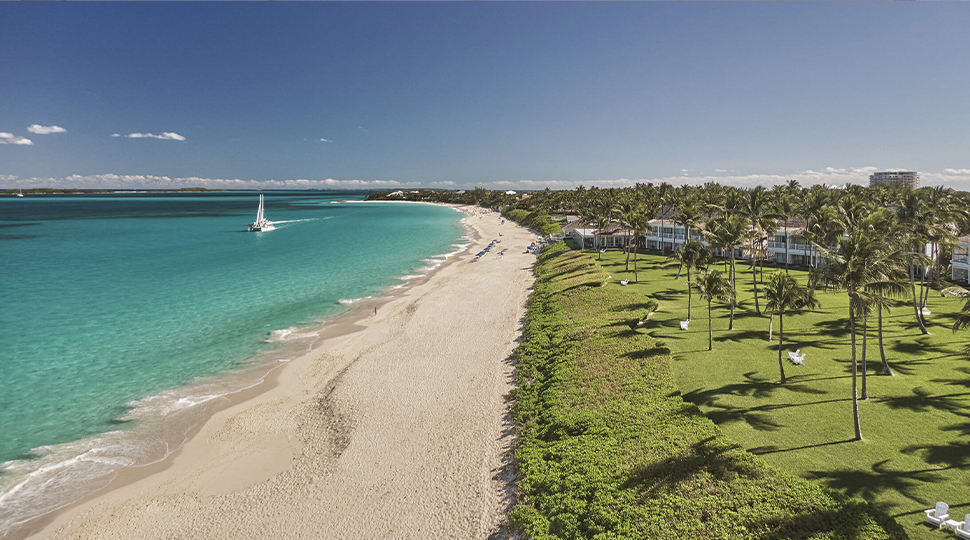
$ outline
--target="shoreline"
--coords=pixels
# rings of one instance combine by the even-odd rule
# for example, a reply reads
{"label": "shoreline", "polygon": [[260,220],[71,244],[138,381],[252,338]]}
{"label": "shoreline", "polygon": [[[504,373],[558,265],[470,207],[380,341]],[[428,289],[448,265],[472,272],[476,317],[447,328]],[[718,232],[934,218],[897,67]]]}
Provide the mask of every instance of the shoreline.
{"label": "shoreline", "polygon": [[[293,387],[294,372],[307,370],[307,364],[351,341],[366,340],[368,332],[388,318],[398,316],[402,305],[409,305],[409,298],[426,296],[428,291],[433,291],[440,276],[472,261],[467,245],[423,276],[410,280],[404,285],[391,287],[380,296],[356,301],[348,310],[322,326],[297,330],[301,332],[311,331],[319,335],[311,341],[308,352],[299,358],[274,366],[257,385],[226,396],[193,430],[186,443],[160,461],[144,466],[118,469],[115,476],[107,486],[81,500],[34,519],[24,531],[32,537],[58,536],[75,523],[77,514],[90,514],[93,508],[128,499],[132,492],[159,481],[159,477],[177,474],[183,462],[195,460],[206,453],[199,434],[211,429],[218,417],[229,416],[257,406],[279,392],[281,387]],[[306,451],[306,441],[296,440],[297,430],[289,430],[285,440],[265,441],[268,455],[256,460],[261,463],[256,473],[250,471],[245,484],[266,482],[288,469],[297,455]],[[481,225],[469,223],[474,218],[491,217],[497,221],[498,214],[475,207],[462,207],[447,205],[465,214],[461,219],[470,245],[483,242],[486,237]],[[357,361],[345,357],[344,362],[333,362],[326,371],[326,381],[338,379]],[[503,230],[519,228],[523,239],[532,238],[532,234],[510,222]],[[238,486],[226,485],[226,478],[222,478],[224,486],[213,491],[233,493]],[[523,312],[526,294],[521,303]],[[531,275],[531,263],[527,269]]]}
{"label": "shoreline", "polygon": [[[180,387],[175,387],[141,399],[147,399],[170,392],[185,392],[194,396],[193,389],[205,388],[213,383],[228,386],[226,392],[173,415],[150,419],[154,429],[183,436],[180,442],[174,439],[168,441],[177,448],[144,463],[120,465],[87,480],[88,487],[77,486],[81,493],[76,497],[44,513],[37,515],[0,532],[0,539],[23,539],[51,522],[59,515],[81,504],[167,468],[166,464],[184,447],[215,414],[256,397],[274,388],[280,372],[293,360],[309,354],[329,340],[366,329],[358,323],[373,315],[373,310],[427,281],[443,268],[455,263],[477,237],[478,233],[464,222],[469,214],[458,205],[437,204],[450,207],[463,215],[458,219],[465,232],[451,250],[440,254],[430,255],[430,259],[443,259],[439,264],[426,268],[426,272],[395,285],[388,285],[377,295],[360,298],[349,303],[341,302],[345,310],[319,323],[303,327],[293,327],[271,331],[265,341],[271,341],[278,332],[302,336],[291,340],[284,337],[275,341],[277,347],[242,361],[238,366],[223,372],[207,376]],[[142,429],[142,434],[126,432],[126,437],[138,438],[154,432],[152,428]]]}

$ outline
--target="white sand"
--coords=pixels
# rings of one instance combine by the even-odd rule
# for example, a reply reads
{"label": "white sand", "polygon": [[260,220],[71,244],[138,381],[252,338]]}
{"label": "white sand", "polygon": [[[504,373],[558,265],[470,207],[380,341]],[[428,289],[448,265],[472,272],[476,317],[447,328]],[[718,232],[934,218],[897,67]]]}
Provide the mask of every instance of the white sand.
{"label": "white sand", "polygon": [[[481,236],[455,263],[442,267],[432,278],[379,308],[378,314],[357,322],[366,329],[324,341],[316,350],[281,369],[276,387],[220,412],[207,421],[196,436],[163,464],[126,481],[118,481],[105,493],[65,511],[34,536],[41,538],[470,538],[502,537],[500,527],[510,502],[507,465],[512,436],[504,395],[511,389],[512,367],[508,359],[517,343],[533,278],[534,257],[525,249],[535,236],[510,222],[502,225],[497,214],[466,206],[469,223]],[[492,238],[502,242],[478,263],[471,260]]]}

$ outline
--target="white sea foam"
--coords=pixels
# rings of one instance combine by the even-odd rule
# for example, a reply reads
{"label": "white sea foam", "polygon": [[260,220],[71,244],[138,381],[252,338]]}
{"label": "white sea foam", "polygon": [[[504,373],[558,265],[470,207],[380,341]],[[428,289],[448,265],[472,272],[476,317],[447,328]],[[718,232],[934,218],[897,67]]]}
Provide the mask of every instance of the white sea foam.
{"label": "white sea foam", "polygon": [[[198,379],[189,386],[168,390],[128,403],[130,410],[117,420],[131,424],[129,429],[113,431],[66,443],[37,447],[30,451],[27,458],[0,463],[0,534],[8,534],[20,524],[63,507],[107,485],[115,475],[117,468],[147,465],[161,460],[184,444],[193,428],[211,412],[213,406],[228,395],[259,384],[273,364],[254,362],[232,373]],[[288,335],[300,334],[292,331]],[[307,333],[303,336],[317,336]]]}
{"label": "white sea foam", "polygon": [[290,327],[285,329],[275,330],[271,332],[269,337],[264,341],[268,343],[275,343],[293,340],[312,338],[318,337],[318,334],[313,332],[299,332],[297,327]]}
{"label": "white sea foam", "polygon": [[367,296],[365,297],[353,299],[341,299],[340,298],[339,303],[345,305],[351,305],[360,302],[360,301],[373,298],[372,296]]}

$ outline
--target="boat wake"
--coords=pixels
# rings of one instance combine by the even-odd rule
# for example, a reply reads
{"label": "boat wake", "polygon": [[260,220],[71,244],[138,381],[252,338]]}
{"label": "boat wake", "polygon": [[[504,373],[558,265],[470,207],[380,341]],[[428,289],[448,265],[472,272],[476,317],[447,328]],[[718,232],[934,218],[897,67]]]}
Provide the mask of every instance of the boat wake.
{"label": "boat wake", "polygon": [[273,225],[293,223],[306,222],[317,221],[319,220],[330,219],[330,216],[322,218],[311,218],[291,220],[284,220],[280,221],[272,222]]}

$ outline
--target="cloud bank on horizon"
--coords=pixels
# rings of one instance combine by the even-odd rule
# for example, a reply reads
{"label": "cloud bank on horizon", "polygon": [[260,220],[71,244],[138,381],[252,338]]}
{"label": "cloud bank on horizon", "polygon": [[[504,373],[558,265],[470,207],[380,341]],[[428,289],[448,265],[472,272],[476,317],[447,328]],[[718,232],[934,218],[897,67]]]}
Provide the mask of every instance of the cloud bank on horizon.
{"label": "cloud bank on horizon", "polygon": [[[698,185],[713,182],[723,185],[745,188],[786,184],[793,179],[805,188],[814,185],[841,186],[847,184],[868,185],[870,174],[880,169],[874,166],[846,168],[827,167],[820,170],[809,170],[786,174],[756,174],[740,175],[704,174],[633,179],[602,179],[585,182],[565,181],[535,181],[529,180],[480,182],[467,184],[450,181],[426,182],[377,179],[370,180],[350,179],[296,179],[270,180],[193,177],[176,177],[160,175],[121,175],[117,174],[73,175],[65,177],[36,177],[22,178],[14,175],[0,174],[0,187],[20,188],[137,189],[177,189],[187,187],[236,190],[260,189],[386,189],[407,187],[412,188],[467,189],[478,187],[497,190],[515,189],[520,190],[570,190],[578,186],[607,188],[632,186],[638,183],[667,183],[675,186]],[[947,168],[939,172],[920,172],[920,186],[943,186],[970,192],[970,169]],[[0,133],[0,140],[8,134]]]}

